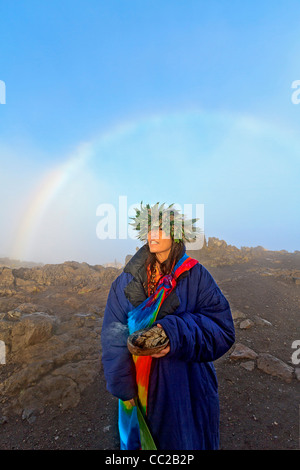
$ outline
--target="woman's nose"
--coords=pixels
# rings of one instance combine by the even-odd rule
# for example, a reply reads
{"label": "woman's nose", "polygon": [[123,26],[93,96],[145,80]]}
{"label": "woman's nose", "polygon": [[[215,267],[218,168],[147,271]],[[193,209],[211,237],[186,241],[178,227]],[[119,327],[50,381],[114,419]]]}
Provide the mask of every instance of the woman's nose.
{"label": "woman's nose", "polygon": [[150,233],[150,238],[153,239],[159,239],[159,230],[151,230]]}

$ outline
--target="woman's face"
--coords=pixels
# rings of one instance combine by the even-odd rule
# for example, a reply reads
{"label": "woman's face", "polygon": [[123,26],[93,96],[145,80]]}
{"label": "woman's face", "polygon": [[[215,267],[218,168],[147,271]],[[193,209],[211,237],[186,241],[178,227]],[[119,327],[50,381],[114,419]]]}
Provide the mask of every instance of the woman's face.
{"label": "woman's face", "polygon": [[169,252],[171,248],[172,244],[172,240],[171,235],[167,236],[163,229],[154,229],[148,232],[148,238],[147,236],[149,248],[151,253],[158,253]]}

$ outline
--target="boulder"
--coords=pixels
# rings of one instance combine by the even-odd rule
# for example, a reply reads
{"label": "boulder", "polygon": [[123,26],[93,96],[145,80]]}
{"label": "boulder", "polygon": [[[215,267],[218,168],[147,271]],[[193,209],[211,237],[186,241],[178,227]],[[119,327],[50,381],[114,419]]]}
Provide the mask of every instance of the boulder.
{"label": "boulder", "polygon": [[11,374],[8,378],[3,385],[3,392],[6,394],[11,396],[19,393],[27,387],[35,383],[48,372],[53,368],[53,361],[49,360],[42,360],[29,364],[23,368]]}
{"label": "boulder", "polygon": [[257,359],[257,367],[264,372],[273,376],[278,377],[282,379],[286,382],[292,382],[294,369],[290,366],[285,363],[281,360],[270,354],[266,353],[260,353]]}
{"label": "boulder", "polygon": [[[80,400],[80,391],[76,383],[68,377],[60,375],[55,376],[51,375],[46,375],[39,383],[38,387],[36,386],[28,387],[21,392],[18,399],[19,410],[24,409],[34,409],[41,411],[46,406],[58,406],[63,410],[77,406]],[[18,406],[14,406],[17,410]]]}
{"label": "boulder", "polygon": [[229,358],[233,360],[250,359],[256,359],[258,355],[255,351],[246,346],[241,343],[236,343],[233,352],[230,354]]}
{"label": "boulder", "polygon": [[43,312],[34,312],[36,313],[28,314],[24,315],[18,323],[14,324],[11,334],[11,348],[12,352],[14,352],[21,348],[25,348],[28,346],[47,341],[52,335],[55,323],[55,319],[49,315]]}
{"label": "boulder", "polygon": [[[100,265],[91,266],[86,263],[79,263],[71,261],[56,265],[14,268],[0,267],[0,344],[5,346],[5,367],[1,367],[0,394],[0,411],[6,415],[19,414],[29,422],[33,422],[37,413],[42,412],[47,405],[66,409],[77,405],[85,388],[93,382],[101,369],[100,357],[101,353],[100,333],[107,296],[112,282],[121,271],[114,267],[106,268]],[[39,302],[44,302],[42,307]]]}
{"label": "boulder", "polygon": [[247,370],[250,371],[252,371],[255,367],[255,363],[256,362],[252,361],[241,362],[241,367],[242,367]]}
{"label": "boulder", "polygon": [[237,320],[242,318],[246,318],[246,315],[242,312],[238,310],[234,309],[232,311],[232,316],[233,320]]}
{"label": "boulder", "polygon": [[241,330],[242,329],[247,329],[253,326],[254,324],[254,322],[253,321],[249,319],[246,319],[242,321],[239,326]]}
{"label": "boulder", "polygon": [[33,422],[36,412],[42,411],[46,405],[57,406],[63,409],[76,406],[79,402],[81,394],[87,386],[93,382],[100,370],[100,335],[101,323],[97,315],[81,312],[69,316],[63,321],[59,320],[54,316],[43,312],[23,313],[19,312],[19,316],[13,320],[3,320],[0,324],[0,339],[5,341],[8,352],[7,357],[9,365],[0,385],[0,403],[7,414],[22,413],[29,422]]}

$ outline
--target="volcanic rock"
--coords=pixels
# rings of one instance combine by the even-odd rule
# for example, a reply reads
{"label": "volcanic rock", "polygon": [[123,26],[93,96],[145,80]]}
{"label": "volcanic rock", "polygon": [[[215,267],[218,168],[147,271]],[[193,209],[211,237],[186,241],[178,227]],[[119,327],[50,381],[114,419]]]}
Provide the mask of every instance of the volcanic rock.
{"label": "volcanic rock", "polygon": [[257,363],[257,367],[264,372],[273,376],[277,376],[287,382],[291,382],[292,381],[294,369],[290,366],[285,363],[281,360],[270,354],[266,353],[262,353],[258,355]]}

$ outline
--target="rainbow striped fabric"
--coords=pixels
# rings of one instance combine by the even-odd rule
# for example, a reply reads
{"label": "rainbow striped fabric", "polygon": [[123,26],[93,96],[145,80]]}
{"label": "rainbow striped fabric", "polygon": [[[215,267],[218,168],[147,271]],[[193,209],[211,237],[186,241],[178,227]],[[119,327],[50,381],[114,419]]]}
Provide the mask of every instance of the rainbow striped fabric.
{"label": "rainbow striped fabric", "polygon": [[[163,302],[176,286],[178,277],[184,272],[192,268],[198,261],[184,254],[175,266],[170,274],[162,277],[159,282],[155,292],[148,298],[128,314],[128,323],[129,335],[138,330],[150,327],[156,320],[158,313]],[[135,450],[138,441],[141,449],[141,444],[139,426],[137,414],[137,407],[131,405],[129,401],[125,401],[119,400],[119,419],[118,419],[120,439],[120,448],[123,450]],[[136,370],[136,379],[138,390],[138,398],[145,418],[147,414],[147,406],[148,390],[152,357],[150,356],[133,356]]]}

